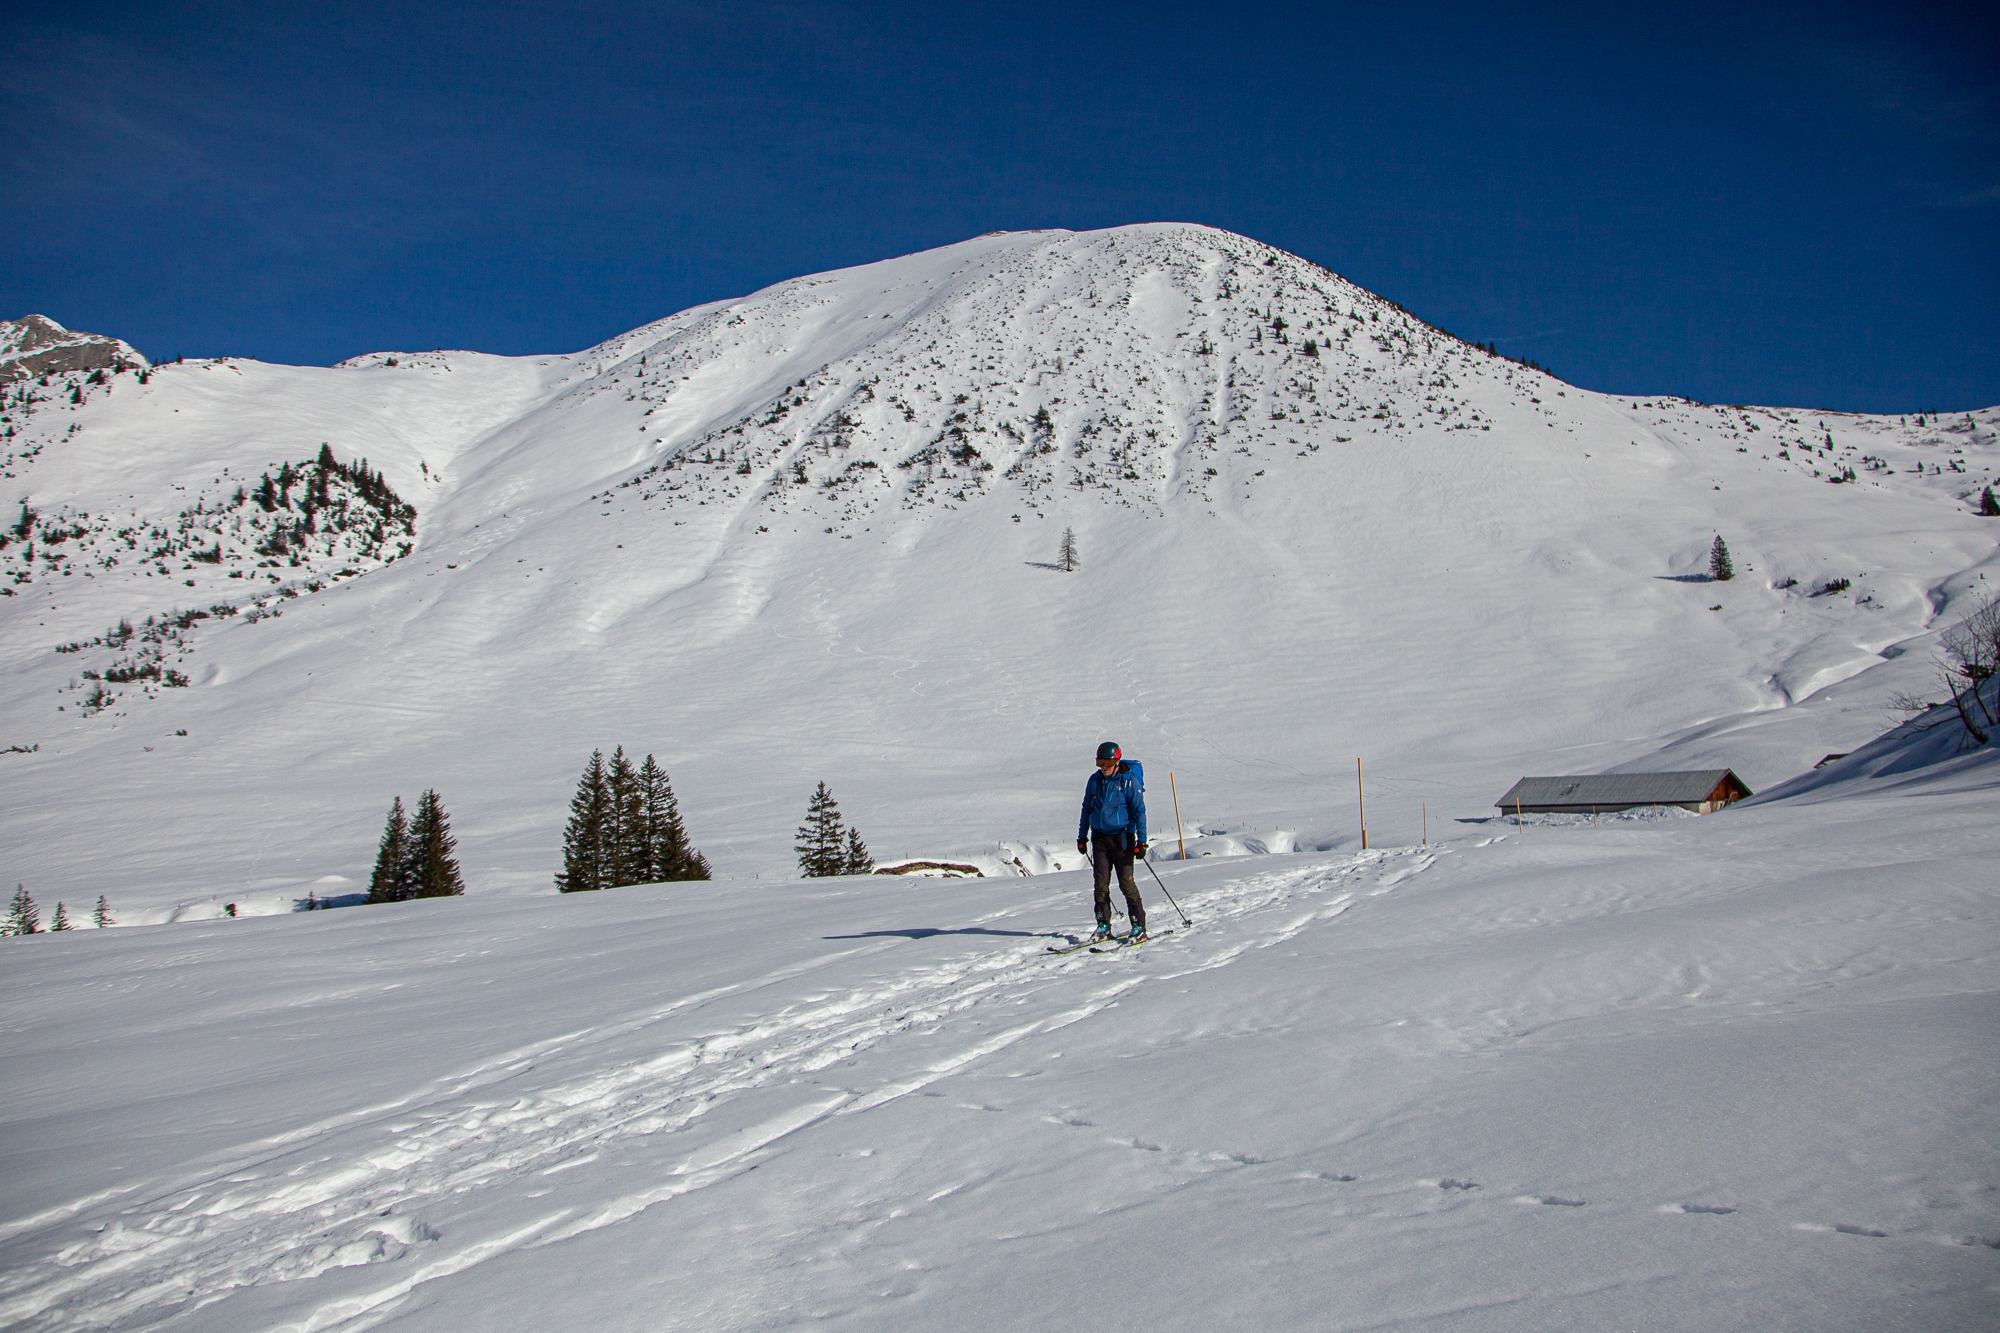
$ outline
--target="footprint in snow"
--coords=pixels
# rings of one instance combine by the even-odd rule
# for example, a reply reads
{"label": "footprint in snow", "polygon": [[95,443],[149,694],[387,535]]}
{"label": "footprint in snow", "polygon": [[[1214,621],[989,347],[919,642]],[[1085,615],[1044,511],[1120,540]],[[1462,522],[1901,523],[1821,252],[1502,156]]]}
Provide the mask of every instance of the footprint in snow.
{"label": "footprint in snow", "polygon": [[1734,1207],[1727,1206],[1687,1203],[1682,1203],[1676,1208],[1670,1206],[1661,1211],[1678,1211],[1685,1214],[1722,1216],[1732,1214],[1738,1210]]}
{"label": "footprint in snow", "polygon": [[1437,1182],[1438,1188],[1448,1191],[1465,1191],[1480,1188],[1477,1182],[1452,1178],[1445,1178]]}
{"label": "footprint in snow", "polygon": [[1993,1249],[2000,1250],[2000,1236],[1965,1236],[1957,1239],[1956,1244],[1963,1246],[1981,1246]]}
{"label": "footprint in snow", "polygon": [[1587,1200],[1566,1198],[1556,1195],[1543,1195],[1539,1196],[1520,1196],[1515,1201],[1527,1205],[1538,1205],[1564,1207],[1582,1207],[1587,1205]]}

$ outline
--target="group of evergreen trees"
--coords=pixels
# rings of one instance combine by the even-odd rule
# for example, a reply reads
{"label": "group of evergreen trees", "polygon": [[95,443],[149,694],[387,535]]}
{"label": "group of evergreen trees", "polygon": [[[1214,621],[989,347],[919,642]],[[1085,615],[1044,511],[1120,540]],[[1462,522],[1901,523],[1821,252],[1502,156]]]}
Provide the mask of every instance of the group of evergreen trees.
{"label": "group of evergreen trees", "polygon": [[[0,936],[18,936],[44,933],[40,920],[40,909],[22,883],[17,885],[17,890],[10,903],[4,920],[0,920]],[[92,918],[94,926],[102,928],[115,924],[104,896],[100,894]],[[73,929],[63,902],[59,901],[48,931],[65,932]]]}
{"label": "group of evergreen trees", "polygon": [[385,826],[366,901],[370,903],[398,902],[413,899],[464,895],[465,889],[455,857],[455,839],[451,833],[448,817],[435,790],[426,790],[420,799],[414,820],[406,817],[399,795],[395,798]]}
{"label": "group of evergreen trees", "polygon": [[806,822],[797,829],[795,849],[802,874],[808,878],[871,873],[874,864],[857,830],[844,824],[837,805],[826,784],[821,781],[809,803]]}
{"label": "group of evergreen trees", "polygon": [[314,510],[331,506],[330,480],[338,478],[351,483],[365,502],[391,520],[406,522],[414,519],[415,511],[395,494],[380,471],[371,469],[364,457],[353,464],[341,464],[324,442],[318,456],[311,464],[283,463],[275,479],[268,473],[261,476],[254,498],[265,513],[294,508],[290,488],[303,483],[305,488],[298,505],[309,517]]}
{"label": "group of evergreen trees", "polygon": [[636,769],[619,746],[607,765],[601,751],[594,751],[579,781],[564,836],[562,872],[555,877],[558,889],[566,893],[648,883],[710,879],[708,860],[691,847],[668,778],[650,753]]}

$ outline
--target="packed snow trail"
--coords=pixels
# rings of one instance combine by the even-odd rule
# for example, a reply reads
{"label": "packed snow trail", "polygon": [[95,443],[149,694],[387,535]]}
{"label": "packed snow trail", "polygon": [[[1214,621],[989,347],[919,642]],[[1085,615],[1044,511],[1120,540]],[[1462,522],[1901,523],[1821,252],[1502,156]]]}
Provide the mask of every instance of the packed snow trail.
{"label": "packed snow trail", "polygon": [[383,1326],[650,1329],[1052,1327],[1075,1289],[1117,1284],[1091,1320],[1114,1333],[1223,1327],[1553,1327],[1984,1328],[2000,1270],[2000,1151],[1982,1127],[1992,1104],[2000,906],[1990,781],[1737,811],[1707,818],[1488,831],[1438,847],[1197,862],[1161,867],[1196,925],[1141,949],[1051,958],[1042,948],[1088,917],[1085,875],[980,881],[720,882],[534,900],[409,904],[320,915],[6,941],[0,1004],[11,1022],[3,1320],[16,1328],[343,1329]]}
{"label": "packed snow trail", "polygon": [[[415,1274],[456,1272],[519,1244],[548,1244],[622,1221],[650,1205],[727,1180],[755,1166],[769,1146],[829,1116],[861,1114],[919,1090],[1033,1033],[1048,1033],[1092,1017],[1137,986],[1226,966],[1246,950],[1284,942],[1310,922],[1340,913],[1367,878],[1392,864],[1429,865],[1408,852],[1341,857],[1330,864],[1246,876],[1197,894],[1205,933],[1138,974],[1046,960],[1042,938],[1017,924],[1059,912],[1063,900],[1035,882],[1034,905],[987,913],[953,934],[981,944],[941,962],[895,969],[896,931],[781,965],[769,972],[496,1051],[393,1097],[218,1149],[171,1176],[122,1184],[113,1195],[56,1203],[0,1229],[9,1258],[0,1287],[0,1322],[30,1327],[115,1323],[170,1307],[182,1315],[224,1298],[249,1281],[289,1281],[408,1255]],[[490,1235],[444,1244],[431,1220],[440,1207],[480,1213],[484,1192],[516,1193],[522,1177],[552,1177],[588,1164],[631,1138],[677,1159],[657,1184],[586,1207],[553,1205],[525,1225],[511,1215]],[[931,1057],[877,1086],[794,1097],[786,1089],[905,1033],[934,1033],[946,1022],[969,1027],[965,1049]],[[1030,1004],[1057,1012],[986,1035],[984,1014]],[[744,1126],[728,1106],[776,1099],[783,1107]],[[669,892],[720,900],[723,892],[702,885]],[[346,1300],[339,1323],[379,1304]],[[406,1277],[380,1297],[388,1301],[425,1279]],[[80,1222],[103,1227],[92,1240],[71,1240]],[[842,983],[857,967],[870,975],[863,984]]]}

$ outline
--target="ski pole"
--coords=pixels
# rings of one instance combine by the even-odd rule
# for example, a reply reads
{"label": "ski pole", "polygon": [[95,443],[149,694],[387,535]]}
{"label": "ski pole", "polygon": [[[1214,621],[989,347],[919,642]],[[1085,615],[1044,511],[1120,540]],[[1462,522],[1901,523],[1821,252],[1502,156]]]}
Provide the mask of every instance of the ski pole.
{"label": "ski pole", "polygon": [[1157,870],[1152,867],[1148,858],[1145,862],[1159,885],[1185,926],[1191,927],[1191,921],[1178,905],[1158,875]]}

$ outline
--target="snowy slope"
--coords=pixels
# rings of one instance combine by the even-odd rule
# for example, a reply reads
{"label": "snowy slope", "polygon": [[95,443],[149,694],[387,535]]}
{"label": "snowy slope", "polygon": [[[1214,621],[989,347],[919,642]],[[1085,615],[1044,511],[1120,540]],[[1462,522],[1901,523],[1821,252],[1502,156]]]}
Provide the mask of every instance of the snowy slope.
{"label": "snowy slope", "polygon": [[[2000,1157],[1993,1132],[1997,840],[1992,766],[1983,783],[1901,784],[1680,820],[1479,831],[1442,845],[1211,861],[1162,868],[1194,923],[1135,951],[1051,957],[1044,948],[1085,920],[1079,874],[924,885],[870,878],[775,884],[732,879],[586,895],[448,900],[289,917],[0,940],[9,1094],[0,1117],[0,1326],[25,1329],[939,1329],[1923,1329],[1990,1329],[2000,1274]],[[1174,920],[1149,883],[1156,925]]]}
{"label": "snowy slope", "polygon": [[[1414,839],[1423,820],[1477,815],[1520,772],[1729,765],[1760,788],[1877,732],[1886,695],[1921,684],[1931,636],[1992,578],[1996,525],[1968,503],[1996,467],[1994,410],[1918,421],[1590,394],[1471,347],[1297,257],[1206,227],[1152,224],[1103,232],[1002,234],[699,307],[577,355],[376,354],[326,369],[190,362],[10,408],[3,468],[37,520],[0,553],[0,702],[15,752],[0,755],[7,867],[46,900],[110,894],[142,919],[278,908],[364,875],[388,798],[436,785],[452,812],[473,890],[548,889],[568,790],[591,747],[656,753],[673,778],[696,841],[725,874],[788,874],[791,832],[815,780],[827,780],[878,856],[945,855],[1059,866],[1088,749],[1108,735],[1175,778],[1191,823],[1258,833],[1262,846],[1350,846],[1353,760],[1367,759],[1377,840]],[[366,461],[417,514],[411,549],[354,502],[348,527],[267,555],[276,521],[253,500],[259,478],[324,446],[343,467]],[[1729,539],[1741,577],[1701,582],[1715,534]],[[1064,528],[1081,542],[1081,572],[1049,568]],[[84,675],[152,666],[159,674],[109,686]]]}
{"label": "snowy slope", "polygon": [[[124,929],[0,939],[0,1327],[194,1330],[979,1328],[1986,1329],[2000,1290],[2000,1155],[1995,1152],[1996,754],[1915,725],[1882,736],[1889,695],[1926,687],[1935,639],[2000,578],[1995,534],[1969,502],[1993,477],[1995,412],[1875,419],[1588,394],[1469,347],[1297,258],[1203,227],[993,236],[689,311],[574,356],[379,353],[325,369],[191,362],[7,395],[0,468],[32,514],[0,548],[0,848],[47,912],[110,897]],[[717,881],[558,897],[549,885],[566,798],[589,748],[620,744],[664,763]],[[1191,926],[1143,879],[1157,941],[1112,955],[1046,953],[1089,921],[1069,841],[1089,749],[1109,735],[1148,762],[1154,835],[1171,856],[1173,772],[1195,859],[1157,864]],[[1767,795],[1712,817],[1468,824],[1520,773],[1730,765]],[[358,889],[390,797],[437,786],[455,818],[468,897],[293,915],[296,900]],[[979,880],[791,879],[790,831],[823,778],[881,858],[923,855],[982,865]],[[1355,757],[1367,761],[1371,850],[1352,818]],[[1702,581],[1716,533],[1734,549],[1738,579]],[[1062,531],[1077,532],[1084,568],[1049,569]]]}

